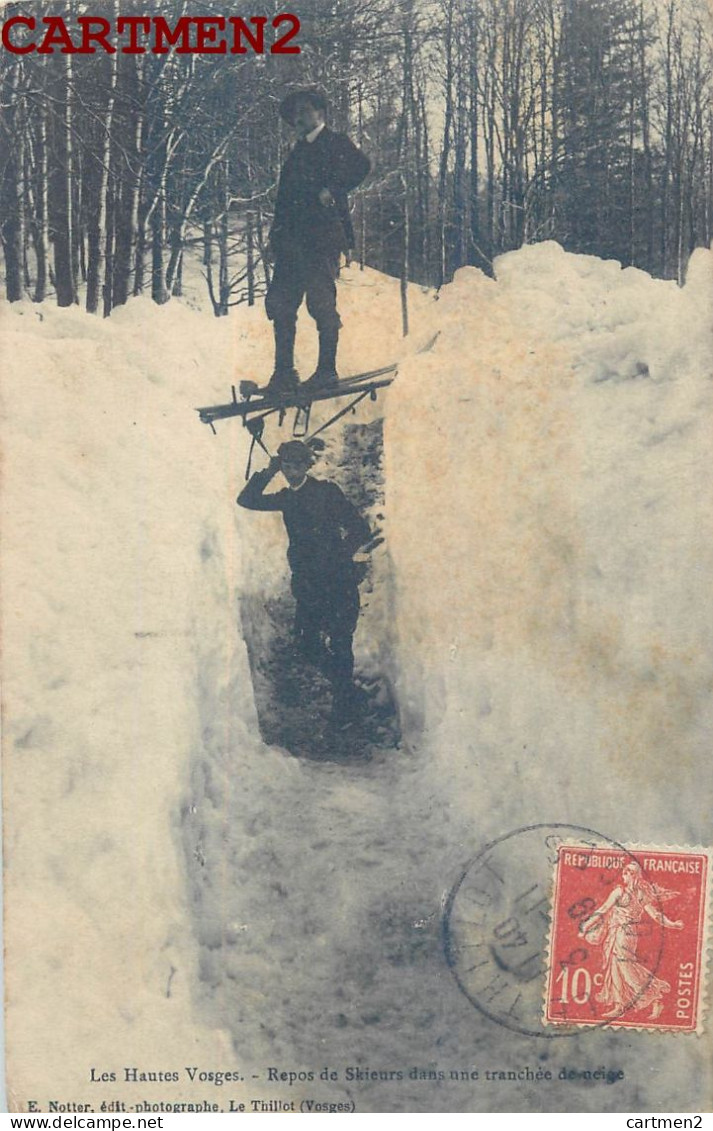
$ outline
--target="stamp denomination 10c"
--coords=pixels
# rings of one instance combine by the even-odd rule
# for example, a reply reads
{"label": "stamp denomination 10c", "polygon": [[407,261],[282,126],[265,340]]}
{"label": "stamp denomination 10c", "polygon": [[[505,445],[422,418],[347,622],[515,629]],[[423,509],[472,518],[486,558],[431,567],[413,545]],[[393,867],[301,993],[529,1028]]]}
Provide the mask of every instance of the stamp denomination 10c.
{"label": "stamp denomination 10c", "polygon": [[558,846],[555,875],[543,1021],[548,1025],[625,1027],[664,1031],[700,1032],[702,1026],[710,865],[710,853],[700,849],[628,847],[620,852],[573,843]]}

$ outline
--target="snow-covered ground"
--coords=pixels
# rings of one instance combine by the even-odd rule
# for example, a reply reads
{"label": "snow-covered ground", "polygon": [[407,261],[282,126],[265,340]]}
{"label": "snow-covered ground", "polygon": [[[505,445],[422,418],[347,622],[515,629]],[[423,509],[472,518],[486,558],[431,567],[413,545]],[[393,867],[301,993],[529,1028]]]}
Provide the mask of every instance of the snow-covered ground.
{"label": "snow-covered ground", "polygon": [[[362,422],[384,415],[389,593],[376,589],[355,641],[360,663],[387,665],[399,699],[403,743],[368,760],[313,761],[261,741],[239,605],[271,600],[285,588],[284,535],[279,517],[237,511],[248,442],[235,420],[219,425],[217,438],[199,423],[193,407],[228,400],[231,382],[270,371],[270,339],[262,308],[239,308],[226,320],[186,303],[134,300],[107,320],[28,303],[3,306],[1,355],[4,373],[3,632],[9,1063],[10,1090],[23,1105],[41,1078],[75,1100],[87,1095],[88,1065],[169,1068],[192,1064],[263,1074],[266,1067],[497,1065],[621,1063],[627,1081],[595,1096],[582,1084],[557,1097],[541,1087],[442,1088],[411,1082],[330,1086],[330,1098],[350,1097],[365,1111],[665,1110],[697,1055],[692,1043],[644,1034],[587,1033],[561,1045],[516,1036],[482,1017],[460,993],[444,962],[439,928],[443,895],[481,844],[520,825],[561,821],[593,827],[616,840],[692,844],[709,839],[712,640],[713,513],[709,488],[713,253],[695,252],[685,289],[544,243],[500,258],[495,282],[466,268],[437,296],[411,288],[411,337],[401,342],[397,282],[351,268],[340,282],[344,373],[402,358],[398,379],[385,397],[359,411]],[[314,366],[315,336],[305,314],[297,348],[304,375]],[[216,1097],[216,1089],[154,1087],[140,1098]],[[321,463],[324,475],[339,467],[345,450],[337,429]],[[288,1085],[256,1094],[294,1099]]]}

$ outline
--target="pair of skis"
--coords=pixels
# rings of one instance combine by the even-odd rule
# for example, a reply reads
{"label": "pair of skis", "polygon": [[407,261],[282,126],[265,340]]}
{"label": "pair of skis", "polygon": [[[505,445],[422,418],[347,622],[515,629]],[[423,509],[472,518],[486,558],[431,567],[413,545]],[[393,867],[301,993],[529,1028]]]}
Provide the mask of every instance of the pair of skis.
{"label": "pair of skis", "polygon": [[214,425],[216,421],[239,416],[253,434],[257,434],[256,422],[274,414],[279,414],[281,424],[288,410],[295,409],[294,435],[307,436],[311,407],[316,402],[351,397],[351,402],[317,430],[321,432],[356,406],[365,396],[376,401],[379,390],[391,385],[398,367],[394,364],[342,379],[321,389],[300,387],[288,395],[275,395],[249,381],[241,382],[241,399],[237,396],[235,386],[232,387],[232,400],[225,404],[197,408],[201,422],[207,424],[215,431]]}

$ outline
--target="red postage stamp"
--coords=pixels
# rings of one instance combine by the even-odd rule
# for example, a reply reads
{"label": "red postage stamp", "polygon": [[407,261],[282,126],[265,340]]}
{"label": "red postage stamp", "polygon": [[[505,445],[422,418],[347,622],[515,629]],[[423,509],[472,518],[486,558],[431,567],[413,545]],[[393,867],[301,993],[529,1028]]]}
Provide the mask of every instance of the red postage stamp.
{"label": "red postage stamp", "polygon": [[584,1026],[603,1025],[695,1033],[701,1029],[705,971],[710,855],[705,850],[675,848],[628,848],[619,850],[567,845],[559,847],[556,864],[544,1016],[544,1024]]}

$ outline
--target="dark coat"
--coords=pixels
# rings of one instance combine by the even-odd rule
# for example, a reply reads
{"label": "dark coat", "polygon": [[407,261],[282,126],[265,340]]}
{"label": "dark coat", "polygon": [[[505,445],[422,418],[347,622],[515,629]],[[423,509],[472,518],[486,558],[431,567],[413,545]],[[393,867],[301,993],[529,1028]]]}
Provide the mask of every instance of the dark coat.
{"label": "dark coat", "polygon": [[278,511],[282,513],[289,540],[288,559],[294,578],[299,582],[308,582],[313,579],[323,590],[342,586],[356,587],[355,570],[352,558],[356,550],[368,541],[371,535],[369,525],[334,482],[308,477],[297,491],[286,488],[270,494],[263,493],[272,476],[266,471],[254,473],[236,500],[240,506],[257,511]]}
{"label": "dark coat", "polygon": [[[334,252],[346,251],[354,245],[354,235],[349,213],[347,194],[363,181],[370,168],[370,161],[346,136],[325,127],[313,142],[299,140],[287,157],[280,176],[270,241],[275,254],[279,255],[286,243],[299,243]],[[334,205],[324,206],[319,200],[319,191],[328,188],[334,199]]]}

